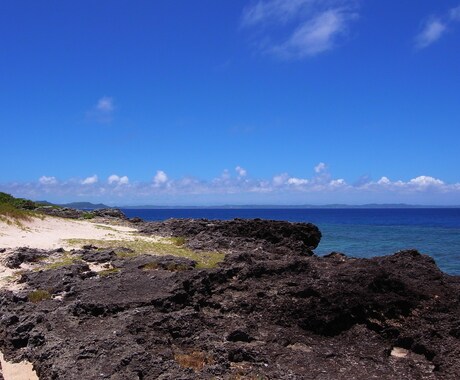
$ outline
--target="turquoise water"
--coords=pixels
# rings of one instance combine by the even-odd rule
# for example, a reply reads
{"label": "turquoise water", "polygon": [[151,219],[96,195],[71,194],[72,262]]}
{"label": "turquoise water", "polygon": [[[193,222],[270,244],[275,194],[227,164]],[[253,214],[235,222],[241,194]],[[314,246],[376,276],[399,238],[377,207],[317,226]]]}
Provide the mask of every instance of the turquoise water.
{"label": "turquoise water", "polygon": [[170,218],[202,218],[213,219],[258,218],[306,222],[311,222],[317,225],[321,230],[323,237],[320,244],[315,252],[320,255],[326,254],[332,251],[338,251],[354,257],[370,257],[390,254],[403,249],[414,248],[433,257],[440,268],[447,273],[460,276],[460,209],[440,209],[430,208],[428,209],[146,209],[140,210],[126,209],[122,210],[130,217],[138,216],[146,220],[164,220]]}

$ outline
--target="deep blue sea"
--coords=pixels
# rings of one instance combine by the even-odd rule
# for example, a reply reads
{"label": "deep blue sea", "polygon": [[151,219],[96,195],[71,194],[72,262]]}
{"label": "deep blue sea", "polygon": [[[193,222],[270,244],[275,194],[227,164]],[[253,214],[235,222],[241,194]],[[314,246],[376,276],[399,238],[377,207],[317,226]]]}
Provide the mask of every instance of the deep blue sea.
{"label": "deep blue sea", "polygon": [[370,257],[390,254],[403,249],[416,248],[421,252],[432,256],[442,270],[449,274],[460,275],[460,209],[446,208],[442,209],[430,208],[422,209],[418,208],[404,209],[396,209],[141,209],[122,209],[128,217],[138,216],[145,220],[157,221],[172,218],[201,218],[214,219],[257,218],[303,222],[312,222],[320,228],[323,236],[320,244],[315,251],[319,256],[333,251],[338,251],[354,257]]}

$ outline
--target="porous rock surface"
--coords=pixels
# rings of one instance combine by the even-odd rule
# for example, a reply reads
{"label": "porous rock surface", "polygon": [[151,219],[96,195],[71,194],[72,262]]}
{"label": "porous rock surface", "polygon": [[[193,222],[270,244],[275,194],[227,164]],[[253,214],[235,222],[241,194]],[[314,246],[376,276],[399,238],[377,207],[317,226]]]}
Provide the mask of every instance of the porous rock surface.
{"label": "porous rock surface", "polygon": [[[399,252],[391,256],[355,260],[337,252],[322,258],[310,254],[319,242],[320,235],[315,225],[257,221],[235,221],[239,228],[225,230],[221,225],[232,226],[230,222],[206,222],[186,221],[175,221],[156,224],[152,232],[186,237],[194,243],[201,234],[204,248],[230,246],[224,262],[216,269],[198,270],[190,260],[178,259],[176,268],[169,265],[177,259],[168,256],[162,260],[145,255],[113,261],[119,271],[109,276],[98,276],[83,264],[23,275],[23,281],[32,289],[47,289],[55,298],[35,303],[29,302],[26,292],[14,294],[6,291],[0,292],[0,348],[9,360],[27,359],[33,363],[40,379],[414,379],[457,379],[460,372],[460,279],[441,272],[430,257],[411,251]],[[241,249],[231,241],[243,242]]]}
{"label": "porous rock surface", "polygon": [[307,255],[312,255],[312,249],[316,248],[320,241],[321,234],[317,227],[310,223],[292,223],[279,221],[256,219],[250,221],[239,219],[227,221],[200,219],[170,219],[163,222],[147,222],[137,226],[141,234],[154,235],[185,237],[187,246],[193,249],[210,251],[221,250],[242,252],[257,249],[272,252],[291,254],[295,253]]}

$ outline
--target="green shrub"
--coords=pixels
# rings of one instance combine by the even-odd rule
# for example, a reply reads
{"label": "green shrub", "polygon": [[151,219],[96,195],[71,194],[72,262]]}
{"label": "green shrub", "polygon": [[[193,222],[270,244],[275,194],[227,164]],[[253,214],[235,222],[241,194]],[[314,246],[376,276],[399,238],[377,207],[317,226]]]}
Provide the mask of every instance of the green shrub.
{"label": "green shrub", "polygon": [[82,215],[83,219],[92,219],[94,218],[94,214],[90,212],[86,212]]}

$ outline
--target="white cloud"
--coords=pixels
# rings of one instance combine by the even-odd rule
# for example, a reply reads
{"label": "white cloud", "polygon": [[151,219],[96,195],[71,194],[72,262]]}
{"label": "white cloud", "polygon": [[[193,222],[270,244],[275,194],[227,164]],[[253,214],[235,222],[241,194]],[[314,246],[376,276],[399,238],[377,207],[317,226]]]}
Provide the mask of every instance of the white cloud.
{"label": "white cloud", "polygon": [[315,2],[311,0],[271,0],[267,1],[259,1],[253,5],[245,8],[242,15],[242,24],[245,26],[251,26],[272,21],[279,22],[287,21],[297,14],[303,7],[310,5]]}
{"label": "white cloud", "polygon": [[87,119],[99,123],[106,124],[112,122],[115,109],[114,101],[112,97],[104,96],[98,100],[95,106],[89,111],[86,114]]}
{"label": "white cloud", "polygon": [[339,9],[329,10],[319,14],[313,18],[306,21],[298,27],[286,41],[278,45],[271,48],[272,52],[284,59],[300,59],[317,55],[333,48],[336,44],[338,37],[346,31],[347,25],[346,23],[350,17]]}
{"label": "white cloud", "polygon": [[344,179],[338,179],[334,180],[331,180],[329,184],[333,188],[344,186],[346,185],[346,183]]}
{"label": "white cloud", "polygon": [[89,185],[96,184],[98,181],[98,177],[97,175],[93,175],[93,176],[88,177],[81,181],[82,184],[85,185]]}
{"label": "white cloud", "polygon": [[460,5],[450,9],[443,15],[439,17],[432,17],[429,21],[424,23],[422,31],[416,36],[415,41],[415,47],[419,49],[425,48],[431,45],[440,39],[449,30],[453,29],[455,23],[460,21]]}
{"label": "white cloud", "polygon": [[113,98],[103,96],[105,97],[103,97],[99,99],[97,104],[96,109],[102,112],[110,112],[114,111],[114,107]]}
{"label": "white cloud", "polygon": [[340,37],[345,35],[348,30],[349,24],[358,17],[357,8],[358,0],[261,0],[243,10],[242,19],[242,25],[255,31],[257,35],[259,48],[264,52],[273,54],[283,59],[301,59],[314,56],[329,50],[337,46]]}
{"label": "white cloud", "polygon": [[391,181],[386,177],[384,176],[380,178],[377,182],[377,184],[382,185],[387,185],[391,184]]}
{"label": "white cloud", "polygon": [[291,185],[298,186],[306,185],[310,182],[308,181],[310,180],[306,179],[292,177],[287,180],[287,183]]}
{"label": "white cloud", "polygon": [[430,176],[419,176],[409,181],[409,184],[418,186],[422,187],[433,186],[439,186],[444,185],[444,181],[434,178]]}
{"label": "white cloud", "polygon": [[119,176],[114,174],[108,177],[108,184],[112,184],[123,185],[129,184],[129,178],[126,176]]}
{"label": "white cloud", "polygon": [[235,170],[237,173],[239,177],[245,177],[247,175],[247,171],[243,168],[239,166],[238,165],[235,169]]}
{"label": "white cloud", "polygon": [[449,16],[452,20],[456,21],[460,21],[460,6],[453,8],[449,11]]}
{"label": "white cloud", "polygon": [[274,176],[272,182],[274,186],[281,186],[285,184],[288,180],[289,179],[289,175],[287,173],[284,173]]}
{"label": "white cloud", "polygon": [[155,175],[153,181],[155,186],[160,186],[164,184],[168,181],[168,177],[167,175],[164,171],[160,170],[158,170]]}
{"label": "white cloud", "polygon": [[327,169],[327,165],[325,163],[321,162],[319,164],[314,167],[314,169],[315,173],[319,173],[318,174],[325,171]]}
{"label": "white cloud", "polygon": [[447,25],[439,19],[433,19],[426,23],[422,31],[417,35],[415,40],[415,44],[418,49],[422,49],[429,46],[441,38],[441,36],[445,33],[447,29]]}
{"label": "white cloud", "polygon": [[58,183],[57,178],[53,176],[43,176],[39,178],[39,183],[43,185],[54,185]]}
{"label": "white cloud", "polygon": [[99,181],[96,175],[83,179],[70,179],[58,182],[55,177],[43,176],[34,182],[22,183],[0,184],[1,190],[23,197],[52,200],[50,196],[59,197],[65,201],[82,200],[98,200],[108,203],[121,204],[127,200],[131,202],[152,202],[152,199],[168,199],[167,203],[175,205],[198,196],[205,200],[220,199],[219,203],[238,202],[253,193],[252,202],[276,203],[280,199],[285,199],[284,203],[293,202],[309,203],[313,202],[334,203],[371,203],[376,202],[389,203],[460,204],[460,183],[447,183],[440,179],[429,175],[419,175],[407,180],[391,180],[386,175],[374,181],[370,179],[349,183],[343,178],[333,176],[327,171],[324,162],[317,165],[317,172],[308,178],[291,176],[287,172],[276,175],[270,179],[245,177],[231,176],[227,170],[215,179],[201,180],[191,177],[172,179],[162,170],[158,170],[152,181],[130,183],[128,177],[113,174],[104,181]]}

